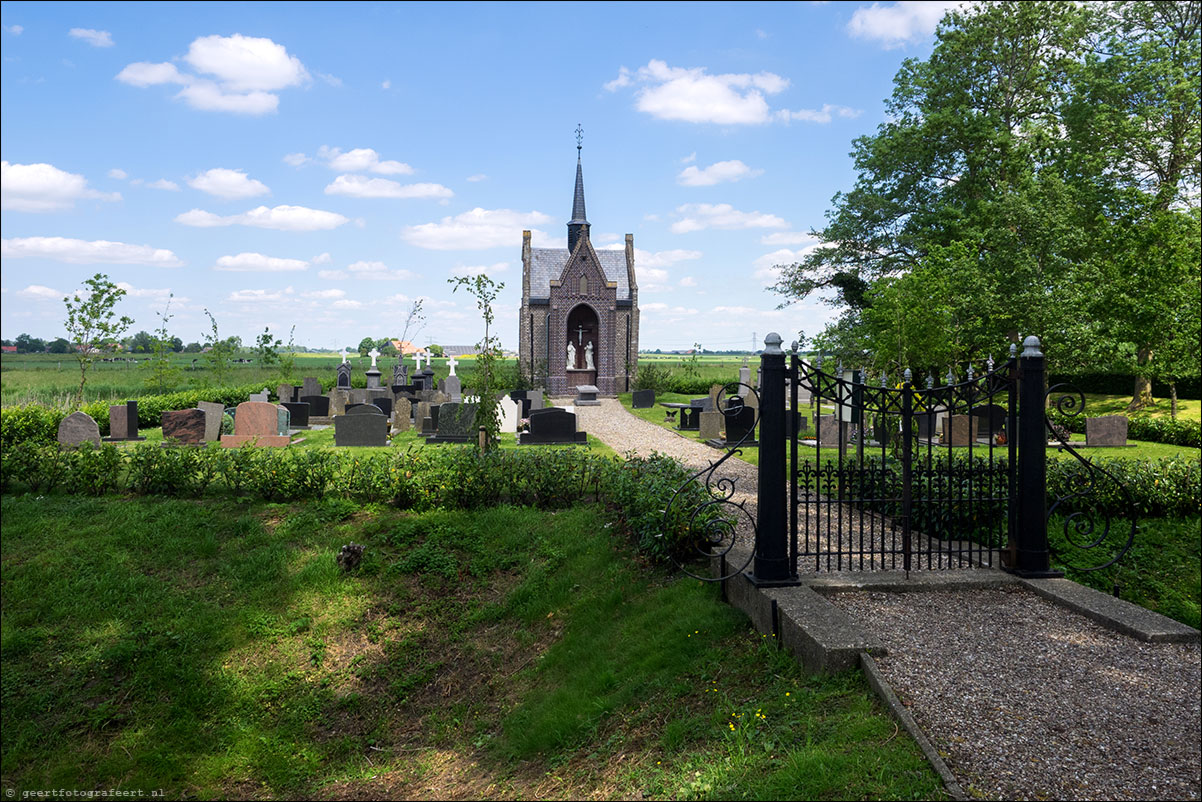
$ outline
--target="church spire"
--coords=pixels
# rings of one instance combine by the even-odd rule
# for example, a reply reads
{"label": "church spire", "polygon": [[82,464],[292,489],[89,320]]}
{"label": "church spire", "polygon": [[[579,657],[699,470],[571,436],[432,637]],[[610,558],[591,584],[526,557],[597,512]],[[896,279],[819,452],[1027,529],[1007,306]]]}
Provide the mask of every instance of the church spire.
{"label": "church spire", "polygon": [[569,252],[573,252],[581,235],[588,239],[589,224],[586,217],[581,158],[583,128],[578,124],[576,131],[578,158],[573,201],[572,218],[568,224],[568,246]]}

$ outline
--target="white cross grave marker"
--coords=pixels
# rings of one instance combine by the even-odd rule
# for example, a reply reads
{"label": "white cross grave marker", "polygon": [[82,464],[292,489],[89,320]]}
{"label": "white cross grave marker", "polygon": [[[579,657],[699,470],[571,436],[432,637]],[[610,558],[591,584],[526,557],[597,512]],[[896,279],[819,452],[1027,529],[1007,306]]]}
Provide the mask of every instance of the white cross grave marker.
{"label": "white cross grave marker", "polygon": [[459,362],[452,356],[448,358],[447,363],[446,363],[450,370],[449,376],[456,376],[455,368]]}
{"label": "white cross grave marker", "polygon": [[414,356],[416,363],[416,368],[419,373],[422,368],[422,364],[423,354],[417,351]]}
{"label": "white cross grave marker", "polygon": [[340,354],[342,358],[342,362],[343,364],[347,363],[347,358],[349,354],[348,350],[344,347],[341,351]]}
{"label": "white cross grave marker", "polygon": [[374,348],[367,354],[372,358],[371,368],[374,369],[376,368],[376,360],[380,353],[378,349]]}

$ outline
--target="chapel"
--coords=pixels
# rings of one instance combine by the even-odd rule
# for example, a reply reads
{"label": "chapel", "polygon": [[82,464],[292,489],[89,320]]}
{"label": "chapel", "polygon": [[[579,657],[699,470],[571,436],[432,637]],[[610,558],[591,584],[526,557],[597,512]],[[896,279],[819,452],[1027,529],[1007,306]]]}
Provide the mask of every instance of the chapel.
{"label": "chapel", "polygon": [[639,313],[632,234],[626,234],[624,249],[595,249],[591,243],[585,205],[581,157],[581,131],[577,130],[578,157],[567,248],[533,248],[529,229],[523,232],[522,259],[522,296],[519,323],[519,355],[521,370],[554,396],[572,393],[577,386],[594,385],[603,397],[629,391],[637,369]]}

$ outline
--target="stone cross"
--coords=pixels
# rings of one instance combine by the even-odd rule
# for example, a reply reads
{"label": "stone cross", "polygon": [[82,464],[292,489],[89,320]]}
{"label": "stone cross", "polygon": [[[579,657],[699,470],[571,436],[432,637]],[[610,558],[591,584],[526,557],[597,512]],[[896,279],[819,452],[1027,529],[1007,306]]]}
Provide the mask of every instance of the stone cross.
{"label": "stone cross", "polygon": [[376,360],[380,353],[378,349],[374,348],[367,354],[372,358],[371,368],[374,369],[376,368]]}
{"label": "stone cross", "polygon": [[455,368],[459,362],[452,356],[448,358],[447,363],[446,363],[450,371],[449,376],[456,376]]}
{"label": "stone cross", "polygon": [[422,366],[422,362],[423,356],[420,352],[414,353],[417,371],[421,372]]}
{"label": "stone cross", "polygon": [[340,354],[342,358],[342,362],[343,364],[347,363],[347,358],[349,354],[348,350],[344,347],[341,351]]}

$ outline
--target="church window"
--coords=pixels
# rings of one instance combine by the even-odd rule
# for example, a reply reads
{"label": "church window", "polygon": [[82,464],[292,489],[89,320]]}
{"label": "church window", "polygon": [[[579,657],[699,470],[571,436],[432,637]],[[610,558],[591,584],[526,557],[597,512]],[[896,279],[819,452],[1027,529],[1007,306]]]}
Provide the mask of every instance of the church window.
{"label": "church window", "polygon": [[582,275],[580,278],[579,288],[579,292],[582,296],[588,293],[588,281],[587,277]]}

